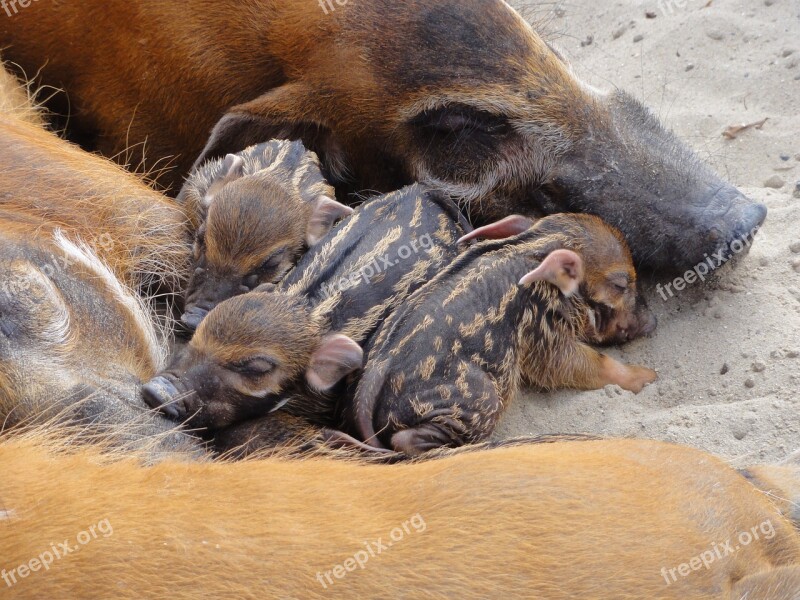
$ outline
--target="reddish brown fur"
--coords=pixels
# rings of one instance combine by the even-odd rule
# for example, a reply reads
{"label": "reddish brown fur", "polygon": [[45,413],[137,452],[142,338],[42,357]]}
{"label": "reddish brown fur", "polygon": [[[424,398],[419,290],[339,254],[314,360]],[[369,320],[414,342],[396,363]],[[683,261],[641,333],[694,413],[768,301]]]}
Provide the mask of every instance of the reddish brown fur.
{"label": "reddish brown fur", "polygon": [[142,425],[142,436],[169,429],[167,421],[152,421],[141,404],[136,408],[136,385],[159,369],[164,356],[150,313],[130,290],[174,294],[185,279],[190,249],[189,233],[184,214],[174,203],[145,185],[141,180],[104,159],[86,153],[44,130],[32,115],[30,103],[15,109],[24,95],[18,83],[4,74],[0,87],[0,106],[6,107],[0,122],[0,290],[0,320],[2,355],[0,362],[0,420],[5,426],[60,414],[89,419],[99,427],[126,423],[131,434],[134,421]]}
{"label": "reddish brown fur", "polygon": [[688,267],[754,234],[766,216],[766,207],[751,201],[708,169],[631,96],[619,90],[607,94],[581,83],[561,56],[504,0],[367,0],[338,4],[332,12],[315,0],[186,1],[179,5],[141,0],[95,0],[60,2],[40,0],[0,24],[0,43],[9,47],[12,58],[31,73],[41,69],[43,81],[67,89],[73,134],[109,155],[146,140],[150,158],[176,157],[177,170],[162,180],[177,188],[218,119],[202,158],[215,158],[270,139],[302,139],[320,158],[339,191],[390,190],[418,181],[439,186],[468,209],[474,220],[492,220],[517,212],[535,215],[569,211],[596,214],[622,229],[638,261],[654,268]]}
{"label": "reddish brown fur", "polygon": [[[101,457],[93,451],[48,451],[46,442],[35,436],[32,441],[6,441],[0,448],[3,487],[0,498],[0,567],[6,574],[64,540],[75,546],[79,535],[102,520],[108,524],[77,551],[17,581],[8,592],[17,599],[170,597],[177,600],[203,597],[250,598],[384,598],[402,591],[405,597],[477,600],[496,597],[613,600],[795,600],[800,569],[800,539],[772,502],[720,460],[696,450],[647,441],[592,441],[516,446],[484,452],[469,452],[428,462],[382,466],[316,459],[297,462],[274,459],[234,464],[177,464],[169,461],[147,469],[131,458]],[[661,573],[768,521],[775,532],[668,585]],[[409,533],[353,571],[323,587],[317,579],[380,538],[386,545],[393,529],[405,526]]]}

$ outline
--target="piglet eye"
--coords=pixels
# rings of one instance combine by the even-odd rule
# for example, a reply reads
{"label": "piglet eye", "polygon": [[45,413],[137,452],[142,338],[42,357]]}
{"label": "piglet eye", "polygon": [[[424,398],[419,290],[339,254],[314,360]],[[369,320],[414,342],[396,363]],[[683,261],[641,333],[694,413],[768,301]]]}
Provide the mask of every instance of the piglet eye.
{"label": "piglet eye", "polygon": [[615,290],[621,294],[625,294],[628,290],[630,282],[629,277],[625,274],[619,274],[608,278],[608,281]]}
{"label": "piglet eye", "polygon": [[273,270],[279,266],[280,266],[287,248],[281,248],[275,252],[269,257],[265,260],[259,268],[259,271],[264,272]]}
{"label": "piglet eye", "polygon": [[229,365],[230,369],[246,377],[257,378],[265,376],[275,370],[276,365],[273,360],[265,358],[254,358]]}

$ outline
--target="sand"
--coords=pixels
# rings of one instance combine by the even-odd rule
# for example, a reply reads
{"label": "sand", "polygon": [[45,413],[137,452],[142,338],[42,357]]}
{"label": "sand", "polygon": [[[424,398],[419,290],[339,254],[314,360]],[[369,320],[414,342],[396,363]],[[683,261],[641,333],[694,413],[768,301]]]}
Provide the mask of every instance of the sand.
{"label": "sand", "polygon": [[[607,3],[588,0],[548,3],[514,0],[513,4],[563,50],[580,77],[601,88],[622,87],[638,96],[708,162],[745,193],[770,208],[767,223],[746,257],[720,270],[712,283],[693,285],[665,301],[655,289],[656,282],[645,282],[645,293],[660,322],[656,335],[609,352],[625,362],[650,366],[658,371],[661,379],[637,396],[612,386],[596,392],[525,393],[515,400],[498,431],[498,438],[530,434],[583,432],[602,435],[651,438],[688,444],[716,453],[738,464],[781,459],[800,449],[800,199],[792,194],[800,179],[800,2],[793,0],[650,0]],[[721,134],[730,126],[757,122],[767,118],[766,124],[729,140]]]}

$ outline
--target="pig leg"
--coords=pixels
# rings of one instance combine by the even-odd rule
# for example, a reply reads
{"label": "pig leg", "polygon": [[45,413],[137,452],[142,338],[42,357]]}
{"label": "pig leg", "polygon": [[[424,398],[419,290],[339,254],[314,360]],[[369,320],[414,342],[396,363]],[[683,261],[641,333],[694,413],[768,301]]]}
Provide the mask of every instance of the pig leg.
{"label": "pig leg", "polygon": [[618,385],[624,389],[638,394],[647,385],[654,382],[657,378],[656,372],[646,367],[626,365],[582,343],[576,342],[559,354],[564,357],[542,367],[548,372],[533,377],[532,382],[551,389],[566,388],[589,390],[599,389],[609,385]]}
{"label": "pig leg", "polygon": [[[412,456],[417,456],[431,450],[443,447],[460,445],[452,434],[445,430],[445,426],[441,424],[428,423],[396,433],[392,437],[391,443],[394,450]],[[449,428],[454,429],[459,426],[454,423]]]}
{"label": "pig leg", "polygon": [[[480,378],[483,384],[476,381],[477,377],[468,377],[459,381],[454,385],[440,386],[415,399],[412,405],[415,412],[415,425],[395,433],[391,436],[391,446],[395,451],[415,456],[431,450],[443,447],[457,447],[462,445],[484,441],[492,434],[503,409],[503,404],[490,378],[480,371]],[[440,407],[429,411],[426,407],[432,406],[432,400]],[[443,406],[445,397],[447,404]]]}

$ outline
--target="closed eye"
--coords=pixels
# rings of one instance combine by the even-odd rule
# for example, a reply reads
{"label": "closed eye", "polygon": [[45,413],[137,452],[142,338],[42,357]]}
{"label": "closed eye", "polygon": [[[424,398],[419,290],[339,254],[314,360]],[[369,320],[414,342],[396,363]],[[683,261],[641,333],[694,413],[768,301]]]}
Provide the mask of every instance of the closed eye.
{"label": "closed eye", "polygon": [[272,271],[280,265],[284,258],[285,253],[287,249],[286,247],[282,247],[273,253],[263,262],[259,268],[260,272],[265,272]]}
{"label": "closed eye", "polygon": [[616,273],[608,276],[608,283],[617,291],[621,294],[624,294],[628,291],[630,283],[630,277],[625,273]]}
{"label": "closed eye", "polygon": [[259,378],[267,375],[274,371],[276,367],[276,363],[273,359],[260,357],[237,362],[228,365],[228,369],[248,378]]}
{"label": "closed eye", "polygon": [[466,133],[471,134],[481,134],[491,136],[504,135],[510,131],[510,125],[508,119],[504,116],[495,114],[466,105],[450,105],[445,107],[425,111],[411,119],[410,124],[430,134],[447,136]]}

